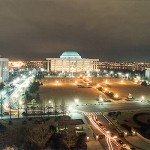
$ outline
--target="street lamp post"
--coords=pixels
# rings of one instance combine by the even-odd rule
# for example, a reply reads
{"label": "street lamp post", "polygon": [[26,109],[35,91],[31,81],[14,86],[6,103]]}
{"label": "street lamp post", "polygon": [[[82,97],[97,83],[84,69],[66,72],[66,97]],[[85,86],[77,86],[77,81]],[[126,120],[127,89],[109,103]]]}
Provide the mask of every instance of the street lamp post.
{"label": "street lamp post", "polygon": [[51,106],[51,102],[52,104],[51,100],[49,100],[48,105],[48,119],[49,117],[49,112],[50,114],[49,110]]}
{"label": "street lamp post", "polygon": [[142,102],[144,102],[145,98],[144,96],[141,96]]}
{"label": "street lamp post", "polygon": [[11,109],[12,105],[11,107],[11,102],[9,102],[9,106],[10,110],[9,109],[10,115],[10,121],[11,119]]}
{"label": "street lamp post", "polygon": [[3,114],[2,110],[3,108],[2,107],[2,102],[3,104],[2,99],[2,94],[1,96],[1,100],[0,98],[1,106],[1,120],[2,118],[2,112]]}
{"label": "street lamp post", "polygon": [[1,118],[2,120],[3,110],[3,97],[2,97],[4,93],[3,94],[3,90],[0,94],[0,98],[1,108]]}
{"label": "street lamp post", "polygon": [[21,103],[22,104],[21,100],[19,103],[18,101],[18,119],[19,119],[20,107]]}

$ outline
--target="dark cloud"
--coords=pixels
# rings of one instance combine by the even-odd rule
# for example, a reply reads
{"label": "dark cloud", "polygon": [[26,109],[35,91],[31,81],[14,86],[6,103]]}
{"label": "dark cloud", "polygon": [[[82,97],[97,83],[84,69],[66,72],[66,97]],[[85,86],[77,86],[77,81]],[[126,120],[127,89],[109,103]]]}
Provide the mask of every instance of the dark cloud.
{"label": "dark cloud", "polygon": [[101,60],[124,61],[122,60],[131,61],[150,61],[150,41],[149,43],[150,35],[150,0],[0,0],[0,54],[11,59],[44,59],[47,57],[57,57],[65,50],[70,50],[75,49],[80,53],[82,57],[97,58]]}

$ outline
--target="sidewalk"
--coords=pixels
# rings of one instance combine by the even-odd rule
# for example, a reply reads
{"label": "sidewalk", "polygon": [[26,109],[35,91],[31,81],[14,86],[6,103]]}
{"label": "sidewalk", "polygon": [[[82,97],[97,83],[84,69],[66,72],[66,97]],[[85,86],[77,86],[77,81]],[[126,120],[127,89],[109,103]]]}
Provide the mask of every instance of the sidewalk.
{"label": "sidewalk", "polygon": [[85,124],[83,125],[82,125],[84,130],[87,134],[87,135],[89,138],[90,139],[89,142],[85,142],[87,143],[87,150],[103,150],[103,149],[99,141],[96,141],[93,136],[93,131],[90,126],[86,120],[83,116],[84,115],[82,115],[78,113],[71,113],[71,118],[74,119],[82,119]]}

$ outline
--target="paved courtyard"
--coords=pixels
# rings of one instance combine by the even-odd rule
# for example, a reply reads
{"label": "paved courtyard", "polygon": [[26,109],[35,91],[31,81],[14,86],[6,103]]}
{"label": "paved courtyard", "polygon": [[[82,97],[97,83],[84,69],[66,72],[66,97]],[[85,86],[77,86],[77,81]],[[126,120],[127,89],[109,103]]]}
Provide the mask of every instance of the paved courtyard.
{"label": "paved courtyard", "polygon": [[46,78],[41,82],[43,82],[43,86],[41,87],[39,91],[41,96],[41,98],[46,104],[50,100],[54,100],[54,98],[56,102],[59,106],[64,100],[67,105],[86,104],[88,103],[93,104],[98,103],[96,100],[101,93],[100,91],[99,91],[95,88],[98,83],[102,86],[109,91],[114,92],[112,93],[117,94],[122,98],[126,98],[130,92],[136,100],[141,100],[141,96],[145,96],[145,100],[150,100],[150,87],[147,86],[147,87],[136,84],[132,81],[119,79],[117,78],[91,78],[90,81],[91,81],[93,86],[92,88],[82,87],[76,85],[83,84],[81,79],[77,78]]}
{"label": "paved courtyard", "polygon": [[39,93],[40,91],[41,99],[43,99],[47,104],[49,100],[54,99],[55,99],[58,104],[62,104],[61,103],[63,99],[67,105],[71,104],[72,105],[79,104],[94,103],[92,104],[99,103],[96,101],[96,97],[97,99],[99,95],[99,91],[94,88],[82,88],[77,86],[77,83],[74,81],[79,82],[80,79],[70,78],[46,78],[42,80],[44,85],[40,88]]}
{"label": "paved courtyard", "polygon": [[[98,83],[105,88],[107,88],[107,90],[113,92],[114,94],[118,94],[121,98],[126,98],[129,94],[129,93],[137,100],[141,100],[141,96],[144,96],[145,98],[145,100],[150,100],[150,86],[142,86],[133,82],[134,81],[125,80],[117,78],[95,78],[94,81]],[[106,84],[107,82],[107,86]],[[111,86],[108,86],[109,85]]]}

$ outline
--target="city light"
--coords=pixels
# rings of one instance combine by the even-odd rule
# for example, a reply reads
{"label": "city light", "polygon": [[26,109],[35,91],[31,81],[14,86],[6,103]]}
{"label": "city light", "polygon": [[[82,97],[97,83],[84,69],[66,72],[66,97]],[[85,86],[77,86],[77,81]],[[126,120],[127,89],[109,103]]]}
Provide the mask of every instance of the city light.
{"label": "city light", "polygon": [[99,135],[96,135],[96,140],[100,139],[99,138]]}
{"label": "city light", "polygon": [[89,137],[88,135],[87,138],[86,136],[87,142],[88,142],[90,138]]}

